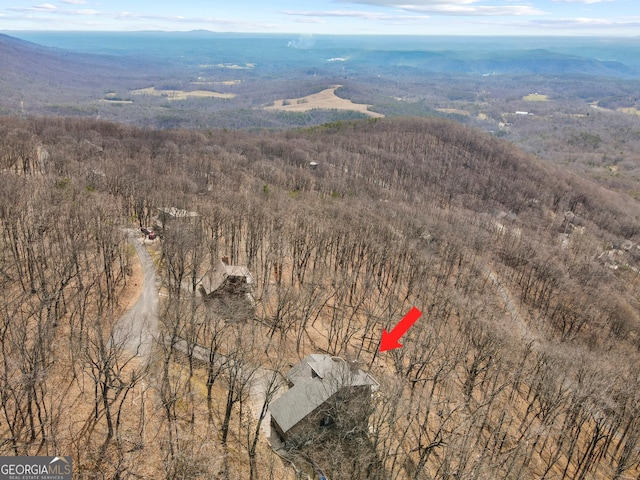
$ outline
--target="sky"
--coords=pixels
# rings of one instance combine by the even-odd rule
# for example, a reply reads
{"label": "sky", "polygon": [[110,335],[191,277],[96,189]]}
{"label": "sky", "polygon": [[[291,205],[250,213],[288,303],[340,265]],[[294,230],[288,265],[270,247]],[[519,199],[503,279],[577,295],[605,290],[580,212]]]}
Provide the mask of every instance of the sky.
{"label": "sky", "polygon": [[490,35],[559,35],[640,36],[640,0],[234,0],[45,0],[41,3],[30,0],[0,0],[0,31],[39,30],[135,31],[142,30],[186,31],[200,29],[222,32],[254,32],[314,34]]}

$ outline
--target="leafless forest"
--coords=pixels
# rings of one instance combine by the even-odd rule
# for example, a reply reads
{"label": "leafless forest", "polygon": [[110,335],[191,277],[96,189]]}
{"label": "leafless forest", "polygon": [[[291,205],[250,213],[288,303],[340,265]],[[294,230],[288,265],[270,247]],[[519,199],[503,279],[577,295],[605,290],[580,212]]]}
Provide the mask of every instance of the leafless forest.
{"label": "leafless forest", "polygon": [[[639,314],[640,222],[636,201],[537,159],[492,136],[444,120],[388,119],[336,123],[297,131],[263,134],[234,131],[154,131],[83,119],[1,117],[0,130],[0,455],[72,454],[77,478],[157,478],[292,479],[320,468],[330,479],[640,479],[640,321]],[[264,412],[282,373],[308,353],[324,352],[354,360],[382,384],[370,407],[368,429],[328,432],[280,458],[263,440],[250,388],[253,377],[274,372],[265,388]],[[166,224],[159,239],[147,242],[160,282],[159,326],[151,355],[138,355],[115,327],[139,290],[140,264],[126,231],[152,225],[159,206],[197,211],[198,217]],[[249,268],[255,278],[254,307],[239,315],[238,305],[211,305],[198,293],[197,279],[222,257]],[[424,314],[402,341],[403,348],[379,354],[380,332],[396,323],[414,305]],[[195,357],[196,347],[208,348],[208,360]]]}

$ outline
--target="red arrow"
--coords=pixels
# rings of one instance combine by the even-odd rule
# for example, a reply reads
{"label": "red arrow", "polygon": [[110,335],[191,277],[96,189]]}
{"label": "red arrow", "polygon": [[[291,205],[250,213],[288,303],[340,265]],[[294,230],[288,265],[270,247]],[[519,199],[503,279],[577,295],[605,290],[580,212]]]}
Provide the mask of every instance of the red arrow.
{"label": "red arrow", "polygon": [[403,345],[399,343],[399,339],[404,335],[419,318],[423,313],[414,306],[390,332],[385,329],[383,329],[380,347],[380,352],[402,347]]}

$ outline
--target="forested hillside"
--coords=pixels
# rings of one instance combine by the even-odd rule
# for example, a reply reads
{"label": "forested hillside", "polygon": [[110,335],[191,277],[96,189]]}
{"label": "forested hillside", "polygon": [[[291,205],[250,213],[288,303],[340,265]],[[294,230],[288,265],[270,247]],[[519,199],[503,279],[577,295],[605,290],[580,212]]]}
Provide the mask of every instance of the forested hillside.
{"label": "forested hillside", "polygon": [[[72,454],[78,477],[295,478],[291,462],[304,472],[323,470],[332,479],[441,479],[637,478],[640,473],[640,319],[639,315],[640,221],[637,202],[541,161],[492,136],[444,120],[388,119],[335,123],[297,131],[263,134],[234,131],[151,131],[91,120],[1,117],[0,122],[0,341],[0,454]],[[328,431],[280,457],[267,447],[253,414],[250,382],[260,369],[283,373],[306,354],[325,352],[355,361],[379,381],[366,431]],[[131,351],[116,324],[139,290],[138,260],[126,234],[157,223],[158,207],[176,207],[199,215],[164,225],[158,240],[146,241],[161,283],[159,322],[153,354],[146,358]],[[206,301],[198,291],[198,280],[225,255],[233,265],[247,265],[255,280],[252,309]],[[413,305],[424,313],[396,351],[379,353],[380,331],[392,328]],[[196,358],[195,345],[208,347],[209,361]]]}

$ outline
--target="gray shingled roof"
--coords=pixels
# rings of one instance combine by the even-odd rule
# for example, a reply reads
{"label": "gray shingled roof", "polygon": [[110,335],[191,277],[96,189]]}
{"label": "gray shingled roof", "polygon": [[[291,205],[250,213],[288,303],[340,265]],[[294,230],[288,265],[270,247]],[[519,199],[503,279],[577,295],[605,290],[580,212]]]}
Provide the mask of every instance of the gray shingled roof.
{"label": "gray shingled roof", "polygon": [[247,284],[252,285],[254,281],[251,273],[246,266],[228,265],[219,260],[215,266],[200,279],[200,283],[207,293],[213,292],[223,285],[227,277],[245,277]]}
{"label": "gray shingled roof", "polygon": [[343,387],[354,386],[378,386],[377,382],[369,375],[358,369],[352,371],[349,364],[340,358],[322,354],[310,354],[288,371],[287,377],[293,385],[286,393],[272,402],[270,406],[271,416],[285,433],[310,414]]}

